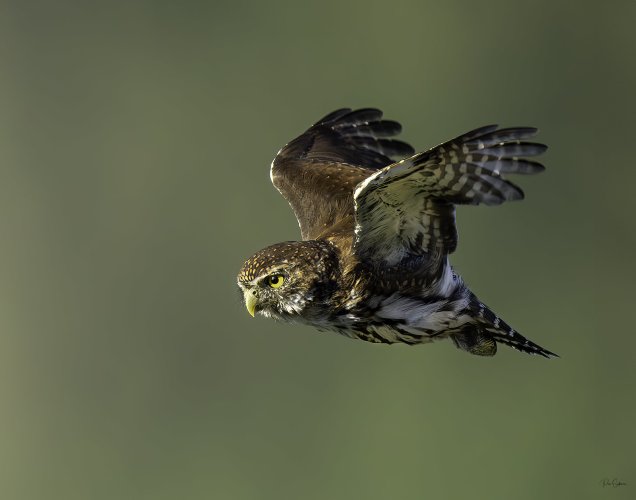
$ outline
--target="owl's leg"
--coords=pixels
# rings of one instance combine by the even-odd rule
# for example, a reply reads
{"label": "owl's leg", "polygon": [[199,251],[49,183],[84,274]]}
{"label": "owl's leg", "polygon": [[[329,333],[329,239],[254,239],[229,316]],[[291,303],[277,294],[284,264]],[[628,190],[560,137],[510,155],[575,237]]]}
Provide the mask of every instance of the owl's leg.
{"label": "owl's leg", "polygon": [[450,335],[457,348],[461,349],[475,355],[486,356],[492,356],[496,354],[497,350],[497,344],[491,335],[487,332],[474,325],[467,325],[458,332]]}

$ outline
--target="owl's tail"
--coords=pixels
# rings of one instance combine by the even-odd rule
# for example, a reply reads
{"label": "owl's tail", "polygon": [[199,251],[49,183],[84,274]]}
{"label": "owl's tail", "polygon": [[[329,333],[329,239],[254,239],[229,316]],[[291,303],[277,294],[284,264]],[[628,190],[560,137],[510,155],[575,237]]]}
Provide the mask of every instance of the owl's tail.
{"label": "owl's tail", "polygon": [[473,354],[491,356],[497,352],[497,343],[505,344],[519,351],[548,358],[558,357],[558,355],[525,338],[501,319],[488,307],[473,297],[471,312],[474,316],[475,321],[467,324],[462,330],[451,336],[456,346]]}

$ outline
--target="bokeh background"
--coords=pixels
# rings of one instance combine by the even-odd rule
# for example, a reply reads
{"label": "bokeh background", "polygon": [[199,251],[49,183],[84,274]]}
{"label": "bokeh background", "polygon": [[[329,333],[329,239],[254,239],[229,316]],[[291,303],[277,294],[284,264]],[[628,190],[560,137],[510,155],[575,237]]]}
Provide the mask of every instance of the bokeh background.
{"label": "bokeh background", "polygon": [[[636,431],[634,288],[636,166],[634,162],[636,63],[636,2],[408,1],[321,2],[195,1],[139,2],[0,2],[0,498],[9,500],[72,499],[441,499],[634,498]],[[405,125],[404,138],[422,150],[482,124],[537,125],[549,148],[545,175],[520,179],[527,201],[495,208],[463,208],[459,210],[460,248],[452,261],[475,291],[520,332],[563,356],[550,362],[503,348],[493,360],[469,356],[448,342],[421,347],[373,345],[249,316],[239,301],[234,278],[245,257],[269,243],[299,238],[293,214],[269,182],[268,165],[279,148],[321,116],[339,107],[377,106]],[[602,479],[619,479],[628,485],[603,489]]]}

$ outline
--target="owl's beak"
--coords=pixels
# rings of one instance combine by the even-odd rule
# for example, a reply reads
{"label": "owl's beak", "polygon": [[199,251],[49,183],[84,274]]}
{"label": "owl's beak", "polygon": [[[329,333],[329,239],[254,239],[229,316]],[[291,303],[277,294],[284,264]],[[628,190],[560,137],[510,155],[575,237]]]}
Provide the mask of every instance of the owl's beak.
{"label": "owl's beak", "polygon": [[258,301],[256,294],[253,291],[247,290],[244,293],[245,307],[246,305],[247,310],[252,317],[254,317],[256,308]]}

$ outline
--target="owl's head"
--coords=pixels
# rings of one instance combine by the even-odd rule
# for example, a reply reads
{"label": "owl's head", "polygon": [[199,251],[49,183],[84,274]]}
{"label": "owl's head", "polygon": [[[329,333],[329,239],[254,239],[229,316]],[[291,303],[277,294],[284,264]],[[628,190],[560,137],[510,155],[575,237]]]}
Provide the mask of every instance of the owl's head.
{"label": "owl's head", "polygon": [[253,316],[258,312],[266,316],[282,319],[289,319],[294,316],[301,316],[311,307],[323,303],[333,288],[335,267],[337,263],[334,246],[324,241],[304,241],[302,242],[283,242],[264,248],[248,259],[241,268],[237,280],[248,312]]}

